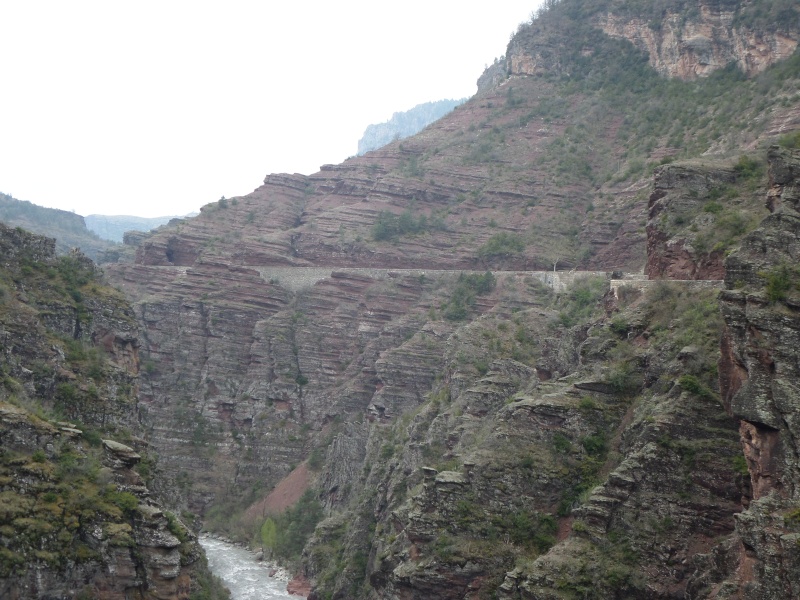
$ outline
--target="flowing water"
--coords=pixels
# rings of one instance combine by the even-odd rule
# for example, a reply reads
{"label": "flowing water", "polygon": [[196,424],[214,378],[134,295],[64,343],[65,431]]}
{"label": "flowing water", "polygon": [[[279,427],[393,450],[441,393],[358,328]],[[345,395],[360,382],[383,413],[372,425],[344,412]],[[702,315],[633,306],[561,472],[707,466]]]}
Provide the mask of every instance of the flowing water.
{"label": "flowing water", "polygon": [[287,581],[278,577],[269,577],[270,567],[255,560],[253,553],[247,550],[213,538],[202,536],[199,541],[206,553],[210,569],[214,575],[218,576],[229,589],[234,600],[299,600],[300,597],[288,594],[286,590]]}

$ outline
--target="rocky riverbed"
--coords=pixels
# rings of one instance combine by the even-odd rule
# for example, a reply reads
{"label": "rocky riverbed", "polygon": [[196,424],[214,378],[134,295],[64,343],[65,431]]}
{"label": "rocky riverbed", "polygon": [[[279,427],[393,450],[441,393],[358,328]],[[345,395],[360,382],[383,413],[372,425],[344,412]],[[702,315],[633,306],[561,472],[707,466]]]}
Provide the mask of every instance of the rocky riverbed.
{"label": "rocky riverbed", "polygon": [[288,575],[283,570],[258,560],[254,553],[242,547],[208,536],[203,536],[199,540],[206,553],[211,571],[223,581],[224,585],[228,587],[234,600],[298,600],[300,596],[290,594],[287,590]]}

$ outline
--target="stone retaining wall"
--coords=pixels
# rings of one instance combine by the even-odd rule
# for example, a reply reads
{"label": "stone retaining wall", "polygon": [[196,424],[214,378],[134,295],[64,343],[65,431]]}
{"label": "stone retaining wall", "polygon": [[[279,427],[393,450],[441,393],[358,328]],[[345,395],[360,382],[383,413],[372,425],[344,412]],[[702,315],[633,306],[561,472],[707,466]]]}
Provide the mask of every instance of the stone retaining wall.
{"label": "stone retaining wall", "polygon": [[[416,277],[443,278],[467,274],[479,274],[485,271],[408,269],[348,268],[324,267],[257,267],[256,269],[264,280],[279,284],[286,289],[296,292],[306,289],[323,280],[333,277],[335,273],[349,274],[376,279],[384,279],[398,277]],[[520,276],[534,277],[558,292],[563,291],[578,279],[585,277],[600,277],[611,278],[611,273],[602,271],[497,271],[492,273],[498,277]]]}
{"label": "stone retaining wall", "polygon": [[687,280],[665,279],[652,280],[646,279],[610,279],[610,289],[617,299],[619,296],[619,288],[624,286],[633,288],[639,291],[644,292],[655,284],[663,282],[678,283],[686,287],[695,288],[711,288],[722,289],[724,286],[724,280]]}

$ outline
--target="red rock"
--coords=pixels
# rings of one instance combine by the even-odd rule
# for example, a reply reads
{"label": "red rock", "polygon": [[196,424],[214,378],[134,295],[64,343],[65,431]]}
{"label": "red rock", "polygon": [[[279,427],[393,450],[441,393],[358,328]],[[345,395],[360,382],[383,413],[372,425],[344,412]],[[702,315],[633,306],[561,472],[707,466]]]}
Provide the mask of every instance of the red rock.
{"label": "red rock", "polygon": [[292,580],[289,581],[287,585],[287,591],[289,594],[303,597],[307,597],[311,593],[312,587],[311,583],[302,575],[295,575]]}

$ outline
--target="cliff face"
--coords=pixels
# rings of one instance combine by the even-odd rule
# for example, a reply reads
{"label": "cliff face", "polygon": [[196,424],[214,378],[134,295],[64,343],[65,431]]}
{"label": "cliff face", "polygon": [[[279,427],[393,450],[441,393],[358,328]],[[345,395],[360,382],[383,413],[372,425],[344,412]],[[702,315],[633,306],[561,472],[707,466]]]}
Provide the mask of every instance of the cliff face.
{"label": "cliff face", "polygon": [[[606,35],[580,8],[596,5],[563,0],[514,36],[507,53],[512,77],[500,81],[494,69],[481,93],[418,135],[310,175],[270,175],[254,193],[208,205],[195,217],[128,240],[132,260],[108,266],[107,274],[131,299],[142,332],[139,419],[159,456],[164,477],[155,482],[172,502],[202,513],[208,525],[235,531],[250,541],[281,490],[308,487],[327,512],[301,562],[319,597],[361,598],[487,597],[548,598],[566,594],[659,598],[683,595],[698,566],[691,557],[715,553],[736,535],[734,515],[754,493],[742,471],[738,420],[723,410],[716,381],[719,323],[714,285],[652,284],[635,279],[615,283],[616,296],[607,295],[607,272],[647,270],[653,279],[722,279],[722,259],[764,216],[755,200],[764,185],[758,163],[732,157],[798,124],[796,55],[752,78],[712,76],[689,83],[659,76],[631,42]],[[296,514],[283,533],[309,525]],[[598,279],[578,277],[572,270],[603,272]]]}
{"label": "cliff face", "polygon": [[77,253],[57,258],[54,241],[0,225],[0,492],[0,540],[0,594],[5,598],[42,598],[79,596],[109,599],[124,598],[134,593],[143,598],[186,598],[208,574],[198,561],[202,554],[192,532],[175,517],[165,513],[142,476],[152,477],[153,458],[145,441],[132,435],[138,428],[136,409],[139,361],[138,327],[130,307],[120,294],[102,284],[91,261]]}
{"label": "cliff face", "polygon": [[[683,83],[658,77],[631,43],[610,38],[588,20],[572,14],[582,3],[562,2],[513,37],[507,57],[539,47],[543,76],[515,76],[487,89],[417,135],[337,165],[326,165],[315,175],[271,175],[252,194],[207,205],[197,217],[170,225],[152,234],[128,238],[133,261],[108,266],[109,277],[130,295],[143,330],[144,374],[142,416],[176,485],[169,486],[177,499],[188,495],[197,510],[223,497],[233,501],[242,488],[265,493],[327,437],[334,422],[398,413],[420,402],[441,365],[439,357],[413,342],[413,334],[427,328],[452,332],[453,321],[445,316],[457,284],[431,272],[445,270],[642,270],[648,234],[647,196],[651,170],[674,155],[692,156],[737,142],[747,145],[797,122],[796,98],[789,91],[798,74],[791,67],[771,69],[756,86],[735,77],[732,83],[702,82],[690,90],[699,103],[688,110]],[[720,277],[720,257],[731,241],[714,238],[723,219],[740,228],[738,201],[724,196],[719,213],[703,212],[696,220],[708,248],[701,250],[697,231],[685,236],[686,265],[673,274],[654,264],[659,276]],[[498,305],[493,295],[461,315],[471,319]],[[753,118],[761,125],[743,131],[730,124]],[[345,269],[399,269],[396,275]],[[764,87],[769,111],[761,104]]]}
{"label": "cliff face", "polygon": [[736,517],[736,534],[732,540],[709,556],[704,566],[714,575],[713,586],[697,589],[696,597],[735,597],[736,592],[755,598],[795,597],[800,591],[800,563],[797,509],[800,498],[797,435],[798,400],[796,354],[800,324],[797,313],[798,287],[797,259],[800,254],[800,197],[797,192],[800,175],[800,153],[774,148],[769,151],[770,185],[768,200],[771,213],[726,261],[726,289],[720,297],[725,325],[720,366],[723,399],[729,411],[740,420],[741,441],[752,484],[752,493],[747,510]]}
{"label": "cliff face", "polygon": [[[789,57],[796,51],[800,37],[797,6],[792,2],[779,0],[749,3],[732,0],[711,3],[703,0],[663,2],[654,7],[633,6],[627,2],[617,0],[599,1],[580,3],[565,2],[551,12],[570,18],[589,19],[593,25],[611,37],[626,40],[647,54],[650,66],[663,76],[688,80],[705,77],[721,69],[734,65],[745,74],[752,76]],[[552,34],[535,21],[531,27],[537,34],[510,44],[506,62],[508,73],[512,75],[538,75],[565,70],[563,44],[568,41]],[[593,48],[585,47],[579,50],[585,54],[591,53]]]}
{"label": "cliff face", "polygon": [[755,228],[766,212],[763,201],[764,188],[763,165],[752,159],[742,158],[736,165],[715,163],[706,160],[669,164],[657,169],[649,202],[646,274],[652,279],[693,279],[722,280],[725,275],[724,259],[727,252],[736,246],[746,233]]}
{"label": "cliff face", "polygon": [[[711,2],[700,1],[669,7],[651,20],[615,14],[614,10],[597,18],[598,26],[609,35],[625,39],[648,53],[650,65],[664,76],[691,79],[708,76],[715,71],[732,64],[748,75],[753,75],[792,55],[800,39],[797,8],[788,2],[765,3],[767,7],[759,8],[735,1]],[[757,11],[764,9],[773,11],[766,28]]]}
{"label": "cliff face", "polygon": [[[557,299],[544,290],[528,290],[534,305],[515,312],[509,321],[501,316],[510,308],[501,302],[487,315],[445,338],[440,376],[427,400],[412,415],[370,429],[362,476],[348,480],[352,488],[351,510],[322,523],[306,551],[306,575],[317,582],[320,596],[378,598],[551,598],[592,593],[597,597],[669,598],[681,593],[694,569],[691,558],[731,534],[742,495],[748,495],[748,480],[737,472],[735,457],[740,454],[736,421],[725,414],[714,392],[713,364],[718,354],[716,292],[665,283],[642,296],[628,289],[626,304],[612,319],[604,319],[596,303],[606,286],[588,279],[565,298]],[[530,339],[534,368],[504,357],[506,337]],[[331,465],[353,460],[341,443],[332,443],[327,454]],[[588,318],[577,318],[575,300],[589,296],[595,312]],[[476,372],[469,361],[472,356],[489,359],[485,373]],[[343,487],[334,477],[322,482],[325,495]],[[668,322],[674,333],[659,333]]]}

